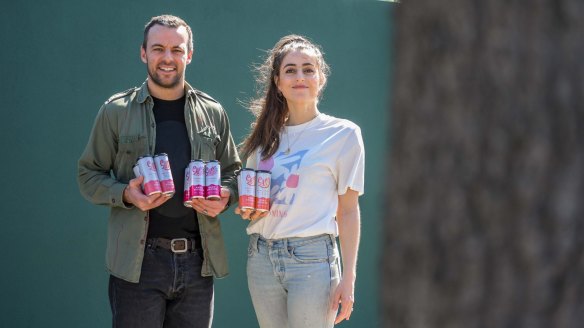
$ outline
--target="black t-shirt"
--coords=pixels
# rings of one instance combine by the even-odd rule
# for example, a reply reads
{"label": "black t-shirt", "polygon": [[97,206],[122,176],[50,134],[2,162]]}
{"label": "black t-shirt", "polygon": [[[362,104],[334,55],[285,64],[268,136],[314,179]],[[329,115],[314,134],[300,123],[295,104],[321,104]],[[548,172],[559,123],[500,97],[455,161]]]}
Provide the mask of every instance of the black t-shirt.
{"label": "black t-shirt", "polygon": [[191,148],[186,127],[184,111],[185,103],[185,96],[179,99],[170,101],[154,98],[154,105],[153,110],[156,123],[156,138],[155,153],[167,153],[175,186],[175,193],[173,197],[157,208],[150,210],[150,219],[148,231],[148,237],[179,238],[195,238],[200,246],[200,236],[198,222],[194,209],[183,206],[184,172],[191,159]]}

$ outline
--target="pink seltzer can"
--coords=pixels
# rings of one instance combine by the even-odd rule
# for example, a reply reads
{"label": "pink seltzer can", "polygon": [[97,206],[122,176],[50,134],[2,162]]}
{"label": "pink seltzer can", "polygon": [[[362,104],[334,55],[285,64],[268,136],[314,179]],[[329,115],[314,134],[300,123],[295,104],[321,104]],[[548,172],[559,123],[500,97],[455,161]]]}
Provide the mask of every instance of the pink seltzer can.
{"label": "pink seltzer can", "polygon": [[140,173],[144,178],[142,185],[143,190],[145,194],[149,196],[152,195],[157,194],[162,192],[155,165],[153,158],[149,154],[138,158],[138,163]]}
{"label": "pink seltzer can", "polygon": [[165,153],[155,154],[154,159],[158,176],[160,183],[162,192],[164,195],[173,196],[175,192],[175,188],[171,170],[168,155]]}
{"label": "pink seltzer can", "polygon": [[184,183],[183,196],[183,205],[186,207],[192,207],[192,204],[190,195],[191,177],[190,170],[190,166],[187,166],[185,169]]}
{"label": "pink seltzer can", "polygon": [[240,209],[254,209],[255,202],[256,184],[256,173],[253,169],[245,168],[240,171],[238,178],[239,204]]}
{"label": "pink seltzer can", "polygon": [[211,160],[205,164],[205,198],[209,200],[220,200],[221,182],[221,174],[220,165],[219,161],[215,160]]}
{"label": "pink seltzer can", "polygon": [[195,198],[204,199],[205,197],[204,189],[205,185],[205,163],[201,160],[191,160],[189,165],[190,179],[190,198],[193,199]]}
{"label": "pink seltzer can", "polygon": [[271,175],[271,171],[260,170],[256,170],[256,186],[255,193],[256,191],[255,202],[255,207],[256,211],[263,212],[269,211],[270,207],[270,195]]}

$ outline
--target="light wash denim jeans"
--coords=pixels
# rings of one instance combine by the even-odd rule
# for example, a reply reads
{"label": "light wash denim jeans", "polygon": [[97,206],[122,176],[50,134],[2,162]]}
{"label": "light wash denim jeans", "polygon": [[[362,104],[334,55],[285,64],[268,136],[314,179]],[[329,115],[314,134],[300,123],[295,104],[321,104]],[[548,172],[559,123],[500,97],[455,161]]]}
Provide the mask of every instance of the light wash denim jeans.
{"label": "light wash denim jeans", "polygon": [[250,238],[247,267],[248,285],[260,327],[265,328],[309,328],[313,327],[324,328],[333,327],[336,313],[331,310],[330,297],[340,280],[340,267],[339,254],[334,235],[322,235],[310,237],[267,240],[254,233]]}

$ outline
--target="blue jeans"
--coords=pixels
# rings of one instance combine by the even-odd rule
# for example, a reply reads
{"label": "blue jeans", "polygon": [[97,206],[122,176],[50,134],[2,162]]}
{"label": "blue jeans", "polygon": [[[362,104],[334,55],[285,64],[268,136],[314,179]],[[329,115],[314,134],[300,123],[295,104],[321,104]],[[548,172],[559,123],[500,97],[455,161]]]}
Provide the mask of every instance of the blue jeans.
{"label": "blue jeans", "polygon": [[109,288],[109,295],[112,314],[113,328],[146,328],[211,327],[213,312],[213,277],[201,277],[202,257],[202,249],[190,250],[185,253],[179,254],[163,248],[157,248],[150,244],[146,246],[139,283],[131,283],[110,275]]}
{"label": "blue jeans", "polygon": [[333,327],[336,313],[331,310],[330,297],[340,280],[339,254],[334,236],[328,235],[322,235],[310,237],[267,240],[254,233],[250,238],[247,267],[248,285],[260,328],[288,328]]}

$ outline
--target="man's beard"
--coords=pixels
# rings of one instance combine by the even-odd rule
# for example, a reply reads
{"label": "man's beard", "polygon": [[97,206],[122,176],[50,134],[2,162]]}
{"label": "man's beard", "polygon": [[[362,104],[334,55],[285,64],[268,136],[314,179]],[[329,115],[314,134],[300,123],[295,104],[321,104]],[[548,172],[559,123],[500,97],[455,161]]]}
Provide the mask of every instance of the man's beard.
{"label": "man's beard", "polygon": [[163,88],[166,88],[171,89],[175,87],[180,83],[182,76],[182,74],[177,73],[174,79],[173,79],[169,82],[165,83],[160,77],[156,71],[156,69],[153,70],[153,71],[149,69],[148,72],[149,77],[152,82],[157,85]]}

